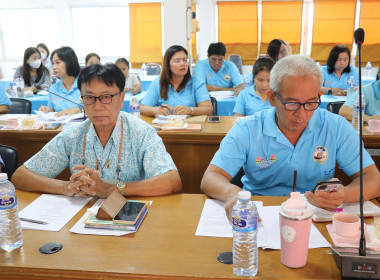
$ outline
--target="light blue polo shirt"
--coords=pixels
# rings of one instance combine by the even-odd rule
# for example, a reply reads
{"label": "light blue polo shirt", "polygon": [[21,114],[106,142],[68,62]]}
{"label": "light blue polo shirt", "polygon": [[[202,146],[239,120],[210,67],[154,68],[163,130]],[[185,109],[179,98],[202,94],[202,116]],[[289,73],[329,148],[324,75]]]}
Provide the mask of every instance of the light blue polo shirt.
{"label": "light blue polo shirt", "polygon": [[194,77],[191,78],[186,85],[185,88],[178,92],[170,85],[168,91],[168,98],[169,99],[165,100],[160,97],[160,79],[158,76],[151,84],[148,89],[147,93],[142,102],[142,104],[154,107],[158,106],[160,104],[167,104],[174,107],[180,105],[188,107],[196,107],[201,102],[206,100],[211,101],[206,87],[204,83],[200,80]]}
{"label": "light blue polo shirt", "polygon": [[[296,146],[293,146],[279,129],[275,121],[275,107],[268,110],[264,110],[237,122],[231,129],[221,143],[220,148],[210,163],[224,170],[233,177],[242,166],[246,174],[242,179],[244,190],[249,190],[253,195],[276,196],[282,196],[289,195],[293,188],[293,178],[294,170],[298,171],[296,190],[302,193],[312,190],[317,181],[325,181],[334,177],[336,162],[349,177],[359,171],[359,137],[351,125],[345,118],[322,109],[317,109],[314,113]],[[375,163],[364,149],[363,162],[363,168]]]}
{"label": "light blue polo shirt", "polygon": [[339,80],[338,76],[334,72],[330,74],[328,72],[328,66],[326,65],[322,67],[321,66],[322,75],[323,73],[323,77],[324,83],[323,81],[323,86],[329,88],[343,88],[345,91],[348,87],[347,79],[348,80],[350,76],[354,76],[355,83],[355,87],[359,85],[359,76],[358,71],[356,67],[352,65],[350,65],[350,73],[342,73],[342,74]]}
{"label": "light blue polo shirt", "polygon": [[2,82],[0,82],[0,105],[6,105],[10,106],[12,104],[7,94]]}
{"label": "light blue polo shirt", "polygon": [[232,88],[244,82],[242,77],[239,72],[235,64],[229,61],[224,60],[223,66],[219,69],[217,73],[212,69],[209,63],[208,59],[197,61],[195,69],[195,74],[194,76],[202,80],[206,84],[208,84],[221,87]]}
{"label": "light blue polo shirt", "polygon": [[[63,84],[63,81],[61,80],[54,84],[48,90],[66,98],[73,101],[73,102],[78,103],[80,102],[80,92],[78,87],[77,86],[77,79],[79,78],[76,78],[72,87],[69,91],[67,91]],[[53,109],[57,112],[67,109],[79,106],[77,105],[57,96],[53,95],[49,93],[49,97],[47,107]]]}
{"label": "light blue polo shirt", "polygon": [[233,112],[241,114],[247,116],[253,115],[253,114],[262,110],[272,108],[272,107],[267,99],[264,103],[262,100],[257,94],[255,91],[254,85],[241,91],[238,96],[235,105]]}
{"label": "light blue polo shirt", "polygon": [[[362,93],[364,98],[365,106],[365,114],[370,116],[379,115],[380,115],[380,87],[379,80],[377,81],[362,87]],[[359,91],[356,91],[343,105],[353,108],[354,106],[355,101],[358,99]]]}

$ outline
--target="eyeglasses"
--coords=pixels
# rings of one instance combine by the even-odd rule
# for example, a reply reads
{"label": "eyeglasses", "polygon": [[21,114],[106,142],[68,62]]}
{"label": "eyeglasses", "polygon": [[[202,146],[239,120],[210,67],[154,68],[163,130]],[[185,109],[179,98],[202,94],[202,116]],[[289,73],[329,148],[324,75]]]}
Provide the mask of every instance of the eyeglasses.
{"label": "eyeglasses", "polygon": [[178,64],[182,62],[186,64],[189,63],[189,59],[185,58],[187,59],[177,59],[170,61],[173,63]]}
{"label": "eyeglasses", "polygon": [[224,61],[224,57],[218,57],[220,58],[214,57],[210,57],[211,61],[214,63],[218,62],[221,63]]}
{"label": "eyeglasses", "polygon": [[112,98],[117,95],[121,93],[121,91],[117,93],[112,95],[111,94],[109,95],[93,96],[91,95],[82,95],[81,97],[83,101],[83,103],[87,105],[91,105],[95,103],[97,99],[103,104],[109,104],[112,102]]}
{"label": "eyeglasses", "polygon": [[318,96],[319,101],[317,102],[307,102],[303,103],[293,102],[284,102],[277,92],[275,92],[276,97],[282,102],[286,110],[291,111],[296,111],[300,108],[301,104],[303,106],[305,110],[309,111],[313,111],[317,109],[320,106],[321,102],[319,93]]}

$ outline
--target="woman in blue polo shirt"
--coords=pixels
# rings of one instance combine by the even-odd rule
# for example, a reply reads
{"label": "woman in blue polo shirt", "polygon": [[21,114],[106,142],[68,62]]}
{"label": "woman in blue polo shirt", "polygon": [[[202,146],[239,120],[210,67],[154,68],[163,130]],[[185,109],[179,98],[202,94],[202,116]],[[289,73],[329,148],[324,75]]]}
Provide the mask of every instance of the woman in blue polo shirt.
{"label": "woman in blue polo shirt", "polygon": [[146,116],[165,115],[211,115],[212,111],[212,106],[208,92],[204,82],[190,75],[187,53],[187,50],[180,45],[175,45],[168,48],[164,56],[163,66],[160,77],[155,79],[151,84],[142,102],[141,109],[141,114]]}
{"label": "woman in blue polo shirt", "polygon": [[[42,106],[38,109],[47,113],[50,112],[58,112],[55,116],[59,116],[75,114],[81,112],[81,107],[74,104],[80,102],[80,91],[77,86],[77,80],[80,70],[78,59],[73,49],[69,47],[61,47],[61,48],[54,50],[51,55],[53,64],[54,75],[60,78],[60,81],[52,85],[49,90],[49,91],[58,95],[49,94],[49,98],[47,106]],[[61,96],[67,99],[71,100],[71,102],[60,97]]]}
{"label": "woman in blue polo shirt", "polygon": [[234,110],[234,116],[248,116],[260,111],[266,109],[273,107],[269,103],[266,93],[270,88],[270,72],[275,63],[272,58],[268,57],[260,57],[256,62],[253,67],[253,77],[254,85],[247,88],[240,92],[235,105]]}
{"label": "woman in blue polo shirt", "polygon": [[350,76],[354,76],[356,90],[359,83],[359,78],[358,71],[356,67],[350,64],[350,51],[346,45],[341,44],[334,47],[331,51],[327,60],[326,65],[321,68],[323,75],[324,82],[323,83],[323,89],[324,93],[328,94],[339,95],[346,95],[348,86],[347,80],[348,80]]}

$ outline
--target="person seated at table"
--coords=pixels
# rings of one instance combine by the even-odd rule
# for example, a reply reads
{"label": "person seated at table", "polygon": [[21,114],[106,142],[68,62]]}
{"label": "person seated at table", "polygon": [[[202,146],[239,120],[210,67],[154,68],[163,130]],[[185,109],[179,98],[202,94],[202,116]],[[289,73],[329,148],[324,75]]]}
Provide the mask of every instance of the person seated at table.
{"label": "person seated at table", "polygon": [[274,60],[269,57],[260,57],[255,63],[253,67],[253,77],[254,85],[247,88],[240,92],[239,96],[237,98],[235,106],[233,111],[235,116],[249,116],[255,113],[264,109],[267,109],[272,107],[269,102],[266,93],[270,88],[270,72],[274,64]]}
{"label": "person seated at table", "polygon": [[225,61],[226,50],[226,46],[221,42],[216,43],[211,43],[207,51],[208,59],[202,60],[197,62],[195,68],[195,76],[201,80],[206,84],[208,91],[219,91],[232,90],[236,96],[244,89],[244,82],[242,77],[238,69],[234,63],[230,61]]}
{"label": "person seated at table", "polygon": [[[70,47],[65,46],[57,49],[52,52],[53,67],[55,76],[61,79],[58,82],[52,85],[49,90],[49,98],[47,106],[42,106],[38,109],[46,113],[51,112],[58,112],[56,116],[70,115],[82,112],[81,106],[76,105],[75,103],[79,103],[80,97],[80,91],[77,85],[77,78],[80,72],[80,68],[78,60],[74,50]],[[72,101],[71,102],[58,96],[61,96]]]}
{"label": "person seated at table", "polygon": [[[318,65],[311,58],[300,55],[292,55],[279,60],[271,70],[270,78],[271,90],[267,93],[269,102],[274,108],[262,111],[239,121],[232,127],[221,143],[220,148],[214,156],[202,179],[201,190],[209,196],[226,202],[225,207],[227,215],[231,218],[231,209],[237,198],[237,193],[242,189],[237,186],[229,183],[242,166],[246,175],[242,177],[243,189],[250,191],[253,195],[276,196],[288,196],[293,189],[293,171],[299,172],[295,190],[304,193],[309,202],[318,207],[331,210],[347,202],[354,202],[359,200],[359,158],[360,148],[358,135],[349,122],[342,117],[323,109],[318,109],[321,103],[320,99],[323,77]],[[380,196],[380,174],[370,155],[364,149],[363,164],[364,199],[368,200]],[[346,186],[340,186],[337,192],[330,193],[323,191],[315,193],[310,192],[318,181],[327,181],[334,177],[336,163],[353,181]]]}
{"label": "person seated at table", "polygon": [[175,45],[168,48],[164,56],[163,67],[160,76],[153,81],[149,87],[147,93],[142,102],[140,110],[142,115],[148,116],[163,115],[211,115],[213,109],[207,89],[205,85],[200,79],[191,76],[189,67],[187,51],[183,46]]}
{"label": "person seated at table", "polygon": [[292,50],[290,45],[289,42],[281,40],[282,39],[273,39],[268,45],[266,54],[273,59],[276,62],[282,58],[292,54]]}
{"label": "person seated at table", "polygon": [[359,77],[357,68],[350,64],[350,51],[346,45],[341,44],[334,47],[331,51],[327,60],[326,65],[321,67],[323,75],[323,91],[325,94],[340,95],[346,95],[348,86],[347,80],[352,76],[354,76],[355,84],[357,90],[359,82]]}
{"label": "person seated at table", "polygon": [[[181,181],[177,170],[161,139],[152,127],[140,119],[134,117],[125,112],[121,112],[124,102],[124,95],[125,77],[119,68],[114,64],[94,64],[83,69],[78,78],[78,85],[88,118],[85,122],[71,123],[64,126],[62,132],[55,137],[39,152],[17,169],[12,177],[12,181],[17,188],[29,191],[35,191],[47,193],[63,194],[69,196],[90,196],[107,197],[113,190],[119,190],[122,195],[129,196],[144,196],[161,195],[181,191]],[[72,174],[68,181],[53,179],[68,166]]]}
{"label": "person seated at table", "polygon": [[10,109],[10,107],[8,107],[12,104],[6,92],[2,83],[0,81],[0,114],[5,114],[9,113]]}
{"label": "person seated at table", "polygon": [[129,92],[133,95],[141,92],[142,88],[141,83],[137,76],[138,75],[131,74],[130,76],[129,71],[129,62],[127,59],[123,58],[118,58],[115,62],[116,66],[120,68],[124,75],[126,80],[125,83],[125,92]]}
{"label": "person seated at table", "polygon": [[[376,81],[370,84],[366,85],[362,87],[362,95],[364,99],[365,106],[365,110],[363,120],[366,124],[370,119],[380,119],[380,85],[379,81],[380,71],[380,67],[377,76]],[[347,119],[347,120],[352,121],[354,103],[358,99],[359,91],[356,91],[342,106],[340,109],[339,114]]]}
{"label": "person seated at table", "polygon": [[94,64],[99,64],[101,63],[101,59],[99,55],[95,53],[89,53],[85,58],[85,65],[88,66]]}
{"label": "person seated at table", "polygon": [[52,78],[50,72],[42,62],[40,53],[38,49],[33,47],[29,47],[24,51],[23,65],[19,66],[16,70],[14,75],[14,79],[22,79],[24,82],[24,90],[30,90],[34,92],[43,89],[47,89],[51,86],[52,82]]}
{"label": "person seated at table", "polygon": [[44,64],[46,68],[48,68],[51,74],[53,73],[53,66],[50,57],[49,58],[50,53],[48,47],[43,43],[39,43],[36,47],[40,52],[42,61]]}

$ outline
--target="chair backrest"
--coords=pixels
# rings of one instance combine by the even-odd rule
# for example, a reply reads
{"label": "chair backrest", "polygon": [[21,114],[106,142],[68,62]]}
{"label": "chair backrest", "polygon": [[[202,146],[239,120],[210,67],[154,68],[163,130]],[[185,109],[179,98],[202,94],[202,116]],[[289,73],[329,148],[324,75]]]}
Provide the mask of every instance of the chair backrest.
{"label": "chair backrest", "polygon": [[1,145],[0,143],[0,155],[5,165],[2,172],[7,173],[8,177],[8,180],[11,180],[11,178],[18,166],[18,151],[14,148],[9,146]]}
{"label": "chair backrest", "polygon": [[234,63],[238,69],[241,75],[243,73],[242,68],[242,59],[240,55],[236,54],[231,54],[230,56],[229,54],[228,60]]}
{"label": "chair backrest", "polygon": [[10,114],[31,114],[32,103],[30,100],[19,98],[10,98],[10,100],[12,103],[12,105],[10,105]]}
{"label": "chair backrest", "polygon": [[345,102],[346,101],[337,101],[335,102],[331,102],[327,104],[327,110],[333,113],[338,114],[341,107]]}
{"label": "chair backrest", "polygon": [[149,63],[145,66],[147,66],[147,75],[160,75],[161,71],[161,65],[156,63]]}
{"label": "chair backrest", "polygon": [[216,116],[218,115],[217,110],[217,99],[215,97],[211,96],[210,97],[213,108],[212,115]]}

